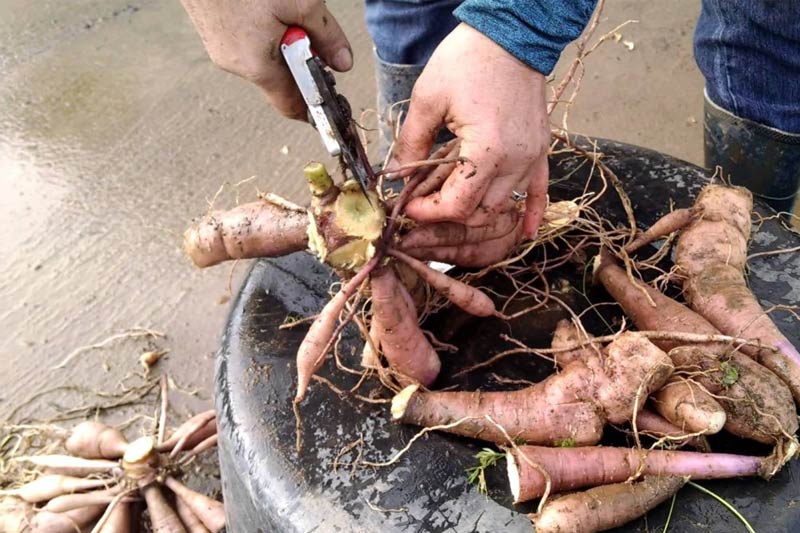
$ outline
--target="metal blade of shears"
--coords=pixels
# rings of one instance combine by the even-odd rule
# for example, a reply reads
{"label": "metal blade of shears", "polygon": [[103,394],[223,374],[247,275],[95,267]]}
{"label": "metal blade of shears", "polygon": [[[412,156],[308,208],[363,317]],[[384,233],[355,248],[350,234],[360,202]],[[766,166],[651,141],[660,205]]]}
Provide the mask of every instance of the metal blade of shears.
{"label": "metal blade of shears", "polygon": [[375,179],[375,174],[369,162],[356,130],[349,103],[345,97],[336,91],[333,76],[322,64],[321,60],[316,56],[307,60],[307,64],[312,77],[322,98],[322,107],[331,125],[333,136],[337,141],[341,149],[341,156],[362,190],[372,206],[372,201],[367,193]]}
{"label": "metal blade of shears", "polygon": [[318,132],[329,155],[340,157],[345,167],[349,169],[372,206],[372,201],[367,192],[376,178],[356,131],[349,102],[335,90],[335,79],[313,50],[307,34],[301,27],[288,27],[281,41],[281,51],[308,108],[309,120]]}

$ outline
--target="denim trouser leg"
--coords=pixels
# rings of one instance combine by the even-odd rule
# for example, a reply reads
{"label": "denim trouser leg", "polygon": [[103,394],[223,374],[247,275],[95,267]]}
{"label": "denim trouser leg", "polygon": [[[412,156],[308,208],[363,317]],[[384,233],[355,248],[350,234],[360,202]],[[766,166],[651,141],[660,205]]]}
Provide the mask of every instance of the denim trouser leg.
{"label": "denim trouser leg", "polygon": [[790,210],[800,182],[800,3],[793,0],[703,0],[701,13],[695,33],[695,58],[706,82],[705,135],[706,166],[712,168],[719,164],[735,183],[747,186],[778,210]]}
{"label": "denim trouser leg", "polygon": [[[441,41],[459,22],[451,13],[462,0],[366,0],[366,23],[375,45],[376,65],[376,75],[378,86],[378,110],[381,117],[381,154],[386,151],[392,138],[392,125],[385,119],[389,119],[389,109],[393,104],[410,98],[413,86],[433,52]],[[407,111],[407,104],[401,104],[392,108],[392,115],[395,119],[399,113]]]}

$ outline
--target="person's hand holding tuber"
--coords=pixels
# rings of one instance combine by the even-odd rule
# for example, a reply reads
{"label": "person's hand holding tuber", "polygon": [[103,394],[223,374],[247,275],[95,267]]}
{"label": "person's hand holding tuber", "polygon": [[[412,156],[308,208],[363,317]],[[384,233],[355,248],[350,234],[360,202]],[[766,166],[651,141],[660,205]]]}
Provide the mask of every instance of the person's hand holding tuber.
{"label": "person's hand holding tuber", "polygon": [[396,144],[394,158],[387,170],[428,157],[440,126],[445,125],[460,141],[460,156],[468,158],[475,165],[457,165],[439,191],[414,199],[407,206],[404,213],[420,222],[457,221],[470,226],[483,226],[499,214],[513,209],[512,192],[527,193],[524,231],[528,237],[536,234],[545,208],[548,177],[547,155],[550,137],[545,98],[546,77],[517,59],[485,35],[462,23],[445,38],[435,51],[414,87],[408,114]]}

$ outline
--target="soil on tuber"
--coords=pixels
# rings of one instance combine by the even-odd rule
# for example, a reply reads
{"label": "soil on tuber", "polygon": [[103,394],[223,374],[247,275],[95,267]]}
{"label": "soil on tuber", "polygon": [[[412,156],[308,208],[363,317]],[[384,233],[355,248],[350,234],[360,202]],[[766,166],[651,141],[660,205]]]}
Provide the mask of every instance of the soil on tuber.
{"label": "soil on tuber", "polygon": [[262,199],[224,211],[215,211],[195,222],[184,234],[184,250],[198,267],[207,267],[229,260],[284,255],[307,248],[308,239],[306,231],[308,220],[305,212],[292,210],[266,199]]}
{"label": "soil on tuber", "polygon": [[[667,350],[676,367],[691,373],[692,378],[717,398],[726,411],[725,429],[733,434],[765,443],[772,443],[793,440],[798,427],[794,401],[788,387],[769,370],[724,343],[710,342],[685,347],[681,341],[654,341]],[[602,252],[595,262],[595,276],[640,329],[708,335],[718,335],[719,331],[704,318],[678,302],[669,298],[650,286],[630,279],[624,270],[614,263],[608,254]],[[736,373],[735,379],[728,377],[732,372]]]}
{"label": "soil on tuber", "polygon": [[690,306],[724,334],[756,340],[764,347],[742,346],[741,350],[780,377],[789,387],[795,399],[800,402],[800,353],[780,331],[749,289],[745,277],[747,246],[751,234],[752,193],[741,187],[727,186],[711,184],[705,187],[698,196],[694,208],[699,214],[683,229],[676,244],[675,253],[676,264],[684,276],[683,288]]}
{"label": "soil on tuber", "polygon": [[686,478],[649,476],[637,482],[604,485],[550,500],[539,513],[531,516],[537,533],[590,533],[612,529],[625,524],[644,514],[669,498],[686,483]]}
{"label": "soil on tuber", "polygon": [[439,357],[419,327],[416,312],[410,297],[390,266],[373,271],[370,278],[372,291],[373,321],[377,340],[391,368],[399,373],[401,381],[407,383],[419,383],[426,386],[431,385],[437,377],[441,367]]}

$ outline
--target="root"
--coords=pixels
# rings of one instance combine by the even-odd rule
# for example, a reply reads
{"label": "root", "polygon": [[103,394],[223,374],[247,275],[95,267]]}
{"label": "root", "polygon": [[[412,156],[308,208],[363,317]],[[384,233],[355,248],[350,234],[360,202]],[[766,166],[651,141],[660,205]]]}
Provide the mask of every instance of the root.
{"label": "root", "polygon": [[62,361],[51,369],[59,369],[63,368],[79,355],[85,352],[103,348],[112,343],[118,340],[130,338],[146,337],[159,338],[164,338],[165,334],[151,329],[137,326],[113,335],[95,343],[77,348],[68,354]]}
{"label": "root", "polygon": [[428,433],[434,431],[450,429],[469,421],[483,418],[479,416],[472,416],[470,417],[465,417],[447,424],[427,427],[422,429],[414,435],[404,447],[394,455],[391,459],[381,462],[365,461],[361,461],[361,465],[379,468],[390,466],[397,463],[410,449],[416,441]]}
{"label": "root", "polygon": [[36,400],[51,393],[64,391],[73,392],[85,395],[93,395],[100,398],[113,398],[113,401],[105,402],[89,403],[76,407],[61,410],[60,414],[47,418],[41,422],[50,423],[85,418],[122,407],[138,404],[158,386],[158,381],[148,381],[141,385],[125,389],[121,392],[111,394],[71,385],[54,387],[37,393],[30,396],[12,410],[7,417],[7,420],[13,420],[16,414],[22,409]]}
{"label": "root", "polygon": [[633,268],[632,261],[625,250],[624,247],[621,252],[623,262],[628,279],[631,285],[637,288],[643,295],[651,307],[655,308],[656,306],[655,302],[645,288],[639,283],[637,281],[633,274]]}
{"label": "root", "polygon": [[185,466],[198,455],[208,450],[217,446],[219,435],[215,433],[198,444],[182,457],[179,462],[180,466]]}
{"label": "root", "polygon": [[393,400],[384,398],[371,398],[348,391],[343,390],[337,387],[329,380],[321,376],[315,375],[312,379],[326,386],[333,392],[342,398],[351,397],[363,402],[371,404],[390,404]]}
{"label": "root", "polygon": [[343,465],[351,467],[351,474],[354,473],[358,465],[362,455],[364,442],[363,435],[359,434],[359,438],[343,447],[337,454],[333,462],[332,468],[334,473],[338,471],[339,466],[343,464],[338,461],[343,457],[349,453],[355,448],[358,448],[358,452],[353,461]]}
{"label": "root", "polygon": [[746,259],[748,261],[754,258],[767,256],[778,255],[788,253],[795,253],[800,251],[800,246],[797,247],[780,249],[761,252],[754,253],[747,256]]}
{"label": "root", "polygon": [[213,419],[215,415],[214,411],[209,411],[206,416],[197,419],[194,424],[187,429],[185,434],[181,437],[170,452],[169,457],[173,459],[183,450],[191,437],[205,426]]}
{"label": "root", "polygon": [[[357,312],[357,305],[353,305],[344,318],[339,323],[322,351],[320,358],[324,358],[330,350],[339,340],[342,332],[354,317]],[[355,293],[356,298],[359,298],[361,293],[364,291],[368,283],[368,274],[377,266],[378,261],[373,262],[371,260],[359,273],[359,275],[363,274],[363,280],[359,280],[359,285]],[[341,290],[347,294],[351,293],[355,283],[351,283],[359,276],[357,275],[348,282]]]}
{"label": "root", "polygon": [[166,422],[168,406],[168,381],[166,376],[161,376],[161,384],[160,393],[161,399],[159,415],[158,417],[156,426],[157,430],[157,436],[156,443],[159,447],[163,442],[166,429]]}
{"label": "root", "polygon": [[652,226],[645,231],[640,233],[630,242],[625,246],[624,251],[628,254],[632,254],[644,246],[674,233],[687,226],[693,219],[695,215],[695,210],[691,209],[678,209],[669,213],[660,219]]}
{"label": "root", "polygon": [[430,343],[436,351],[445,351],[451,353],[458,353],[458,347],[452,344],[444,342],[438,340],[434,333],[428,330],[423,329],[422,331]]}
{"label": "root", "polygon": [[431,159],[417,161],[404,164],[390,170],[386,169],[380,171],[376,173],[376,176],[386,176],[389,180],[397,179],[403,176],[404,171],[411,170],[416,170],[422,168],[452,163],[462,163],[460,164],[472,163],[468,158],[461,156],[456,157]]}
{"label": "root", "polygon": [[283,197],[273,193],[260,193],[258,197],[278,207],[288,210],[302,213],[306,213],[306,208],[294,203]]}
{"label": "root", "polygon": [[496,373],[491,373],[490,377],[499,383],[511,385],[516,386],[532,386],[536,384],[535,382],[529,380],[521,379],[510,378],[500,375]]}
{"label": "root", "polygon": [[90,533],[99,533],[112,514],[117,505],[125,499],[133,495],[138,489],[129,489],[131,490],[124,491],[115,496],[108,505],[100,518],[92,529]]}
{"label": "root", "polygon": [[319,314],[315,314],[307,317],[300,318],[296,318],[291,316],[287,316],[283,324],[278,326],[278,330],[285,330],[292,329],[298,326],[310,323],[317,319],[319,316]]}
{"label": "root", "polygon": [[301,414],[299,409],[300,405],[298,401],[292,401],[292,407],[295,420],[295,429],[296,439],[295,446],[296,454],[299,455],[302,450],[302,423]]}
{"label": "root", "polygon": [[[485,361],[472,365],[455,373],[453,377],[458,377],[482,368],[490,366],[511,355],[530,354],[538,356],[551,361],[555,360],[546,356],[570,351],[592,345],[595,343],[602,344],[614,341],[618,337],[619,333],[567,344],[558,348],[531,348],[516,340],[505,335],[500,336],[504,340],[517,344],[517,348],[509,349],[496,354]],[[636,333],[652,341],[673,341],[690,344],[726,343],[744,346],[753,346],[763,350],[778,352],[778,348],[773,346],[766,346],[758,342],[747,339],[722,335],[700,334],[677,332],[653,331],[636,331]]]}

